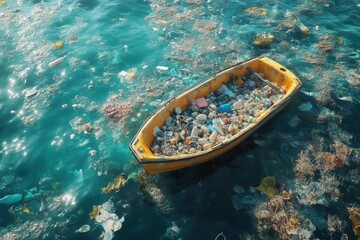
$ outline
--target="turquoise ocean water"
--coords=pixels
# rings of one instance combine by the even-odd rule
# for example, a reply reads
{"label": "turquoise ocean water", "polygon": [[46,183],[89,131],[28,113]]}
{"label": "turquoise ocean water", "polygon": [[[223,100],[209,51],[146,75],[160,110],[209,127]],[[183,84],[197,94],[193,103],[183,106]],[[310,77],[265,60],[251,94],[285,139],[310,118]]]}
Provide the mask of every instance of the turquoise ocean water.
{"label": "turquoise ocean water", "polygon": [[[125,218],[121,229],[115,232],[114,239],[215,239],[222,231],[226,239],[279,239],[277,230],[260,231],[261,224],[256,213],[270,198],[254,189],[265,176],[275,176],[277,194],[285,189],[293,195],[291,204],[298,213],[299,229],[304,229],[308,219],[317,229],[311,229],[311,239],[339,239],[347,235],[349,239],[356,239],[347,208],[359,207],[360,203],[360,150],[360,96],[360,4],[359,0],[339,1],[322,0],[290,1],[218,1],[214,0],[144,1],[109,0],[47,1],[0,0],[0,199],[8,195],[32,193],[42,193],[30,200],[0,205],[0,239],[98,239],[104,229],[88,216],[96,205],[101,205],[109,200],[113,202],[115,214]],[[234,150],[216,160],[193,168],[153,177],[153,180],[142,181],[135,177],[141,169],[128,148],[129,142],[143,122],[162,103],[189,87],[236,63],[260,55],[265,55],[279,62],[295,73],[303,82],[303,89],[282,112]],[[127,103],[132,106],[121,123],[113,123],[102,111],[107,103]],[[130,177],[125,186],[116,192],[105,194],[100,190],[119,175]],[[268,46],[252,45],[257,33],[271,33],[276,39]],[[343,165],[325,170],[320,160],[322,155],[331,159],[331,154],[344,161]],[[303,180],[299,164],[307,157],[315,170]],[[249,14],[244,11],[253,6],[266,9],[266,17]],[[82,233],[74,232],[87,223],[91,228],[90,232]],[[61,63],[51,68],[48,63],[65,56]],[[166,211],[156,198],[160,195],[170,210]],[[146,185],[154,185],[161,192],[154,195]],[[63,41],[63,47],[57,50],[53,43]],[[157,70],[156,66],[167,66],[168,71]],[[301,25],[309,29],[308,35],[301,31]],[[124,72],[134,72],[134,76],[123,77]],[[84,132],[86,122],[91,128]]]}

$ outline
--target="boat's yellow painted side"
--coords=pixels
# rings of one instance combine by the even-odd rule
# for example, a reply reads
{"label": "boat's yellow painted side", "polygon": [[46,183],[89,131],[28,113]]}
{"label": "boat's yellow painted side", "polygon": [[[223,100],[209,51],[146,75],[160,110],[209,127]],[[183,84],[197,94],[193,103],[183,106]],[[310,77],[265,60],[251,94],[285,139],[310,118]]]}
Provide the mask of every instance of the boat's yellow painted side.
{"label": "boat's yellow painted side", "polygon": [[[300,80],[292,73],[283,66],[268,58],[264,57],[258,57],[231,67],[219,73],[214,77],[209,79],[186,91],[168,102],[154,113],[144,124],[138,132],[129,146],[139,162],[148,173],[153,174],[167,172],[203,163],[223,154],[236,146],[283,108],[297,91],[302,86]],[[248,67],[255,71],[263,73],[266,79],[286,88],[283,98],[268,109],[258,118],[256,122],[251,124],[228,140],[208,150],[193,154],[170,156],[156,156],[151,152],[150,147],[154,139],[153,133],[153,129],[164,125],[166,118],[178,107],[185,109],[191,104],[193,100],[204,96],[215,91],[224,83],[229,82],[233,77],[247,75],[248,73]]]}

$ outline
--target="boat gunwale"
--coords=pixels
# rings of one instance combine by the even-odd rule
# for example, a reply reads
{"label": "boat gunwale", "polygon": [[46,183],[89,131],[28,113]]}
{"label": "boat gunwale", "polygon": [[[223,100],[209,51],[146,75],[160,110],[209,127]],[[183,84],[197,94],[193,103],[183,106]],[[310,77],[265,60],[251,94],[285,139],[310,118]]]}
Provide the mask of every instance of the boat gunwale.
{"label": "boat gunwale", "polygon": [[[209,81],[215,78],[210,78],[195,85],[184,90],[176,97],[172,98],[165,103],[148,117],[144,122],[135,135],[133,139],[129,145],[129,147],[134,154],[137,160],[141,164],[147,164],[170,163],[182,161],[187,161],[210,154],[232,143],[237,140],[242,136],[247,134],[250,131],[255,131],[257,126],[261,126],[261,125],[272,117],[285,105],[290,101],[292,96],[298,92],[302,85],[301,81],[290,71],[286,70],[287,74],[291,73],[289,77],[294,77],[293,81],[296,81],[297,83],[290,93],[284,95],[284,97],[275,103],[267,110],[262,114],[268,112],[266,116],[262,118],[259,122],[252,123],[235,135],[233,136],[225,142],[220,143],[208,150],[199,152],[194,154],[185,154],[170,156],[156,156],[153,158],[141,158],[146,160],[142,161],[137,152],[133,147],[135,141],[139,139],[138,137],[140,133],[144,126],[148,123],[150,119],[160,111],[162,111],[169,103],[173,101],[179,96],[183,95],[186,92],[193,89],[205,84]],[[215,77],[216,76],[232,68],[242,65],[255,59],[261,60],[263,58],[270,60],[284,68],[285,67],[269,58],[262,56],[259,57],[255,57],[242,62],[240,62],[216,73]],[[272,66],[268,63],[264,62],[265,65]]]}

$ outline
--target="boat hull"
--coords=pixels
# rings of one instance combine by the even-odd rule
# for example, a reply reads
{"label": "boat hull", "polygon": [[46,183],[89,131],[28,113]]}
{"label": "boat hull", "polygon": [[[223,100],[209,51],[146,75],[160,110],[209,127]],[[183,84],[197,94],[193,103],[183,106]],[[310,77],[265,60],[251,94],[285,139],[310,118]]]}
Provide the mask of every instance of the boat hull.
{"label": "boat hull", "polygon": [[[179,95],[178,97],[172,99],[157,110],[143,125],[135,136],[129,147],[146,172],[153,174],[157,174],[176,170],[200,164],[211,160],[229,151],[246,139],[250,135],[284,108],[289,102],[301,86],[300,80],[292,73],[281,65],[266,57],[259,57],[233,66],[218,73],[215,77],[203,82]],[[155,126],[159,127],[163,125],[166,119],[177,106],[185,108],[190,104],[192,100],[204,96],[209,93],[214,91],[224,83],[228,82],[230,78],[234,76],[247,75],[249,67],[264,73],[265,77],[271,81],[286,87],[286,93],[283,98],[259,117],[257,122],[251,124],[233,137],[226,141],[213,147],[209,151],[204,151],[194,154],[188,154],[173,156],[156,156],[151,152],[150,147],[153,141],[152,130]]]}

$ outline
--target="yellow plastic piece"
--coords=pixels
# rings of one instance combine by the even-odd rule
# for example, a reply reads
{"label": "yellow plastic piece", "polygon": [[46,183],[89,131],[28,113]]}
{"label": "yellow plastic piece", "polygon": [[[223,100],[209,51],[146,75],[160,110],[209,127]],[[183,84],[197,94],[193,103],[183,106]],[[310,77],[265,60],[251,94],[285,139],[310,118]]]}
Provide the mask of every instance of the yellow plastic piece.
{"label": "yellow plastic piece", "polygon": [[90,218],[91,219],[95,219],[96,217],[99,213],[99,211],[98,206],[94,205],[93,206],[93,211],[89,214]]}
{"label": "yellow plastic piece", "polygon": [[107,187],[103,188],[102,187],[102,192],[105,193],[110,193],[118,190],[126,184],[128,180],[124,178],[124,177],[120,175],[121,176],[117,176],[114,181],[108,183]]}
{"label": "yellow plastic piece", "polygon": [[305,35],[309,34],[310,30],[309,32],[308,26],[307,28],[304,24],[300,23],[299,26],[300,30],[305,34],[307,34]]}
{"label": "yellow plastic piece", "polygon": [[64,46],[64,42],[62,41],[57,41],[53,43],[53,47],[57,50],[59,50],[63,48]]}
{"label": "yellow plastic piece", "polygon": [[275,189],[275,185],[276,181],[274,176],[270,176],[262,179],[260,184],[256,189],[264,193],[270,197],[272,197],[274,196],[276,192]]}
{"label": "yellow plastic piece", "polygon": [[6,1],[4,0],[0,0],[0,5],[5,5],[6,3]]}
{"label": "yellow plastic piece", "polygon": [[360,236],[360,210],[356,208],[352,207],[353,208],[348,208],[349,214],[350,214],[350,218],[352,222],[352,225],[354,233],[356,236]]}
{"label": "yellow plastic piece", "polygon": [[30,212],[29,208],[25,205],[22,205],[23,212],[24,212],[28,214],[30,213]]}
{"label": "yellow plastic piece", "polygon": [[291,224],[294,226],[298,226],[299,224],[298,220],[295,219],[291,217],[289,219]]}
{"label": "yellow plastic piece", "polygon": [[343,37],[338,37],[337,40],[339,45],[343,45],[344,42]]}
{"label": "yellow plastic piece", "polygon": [[132,81],[136,74],[137,70],[136,68],[133,68],[129,70],[126,75],[125,78],[127,81]]}
{"label": "yellow plastic piece", "polygon": [[275,38],[272,34],[268,33],[260,33],[258,34],[257,34],[255,39],[252,43],[257,46],[266,46],[273,42],[275,39]]}
{"label": "yellow plastic piece", "polygon": [[261,16],[266,16],[267,14],[267,10],[265,8],[251,7],[249,8],[248,8],[245,10],[243,11],[245,12],[252,15]]}

